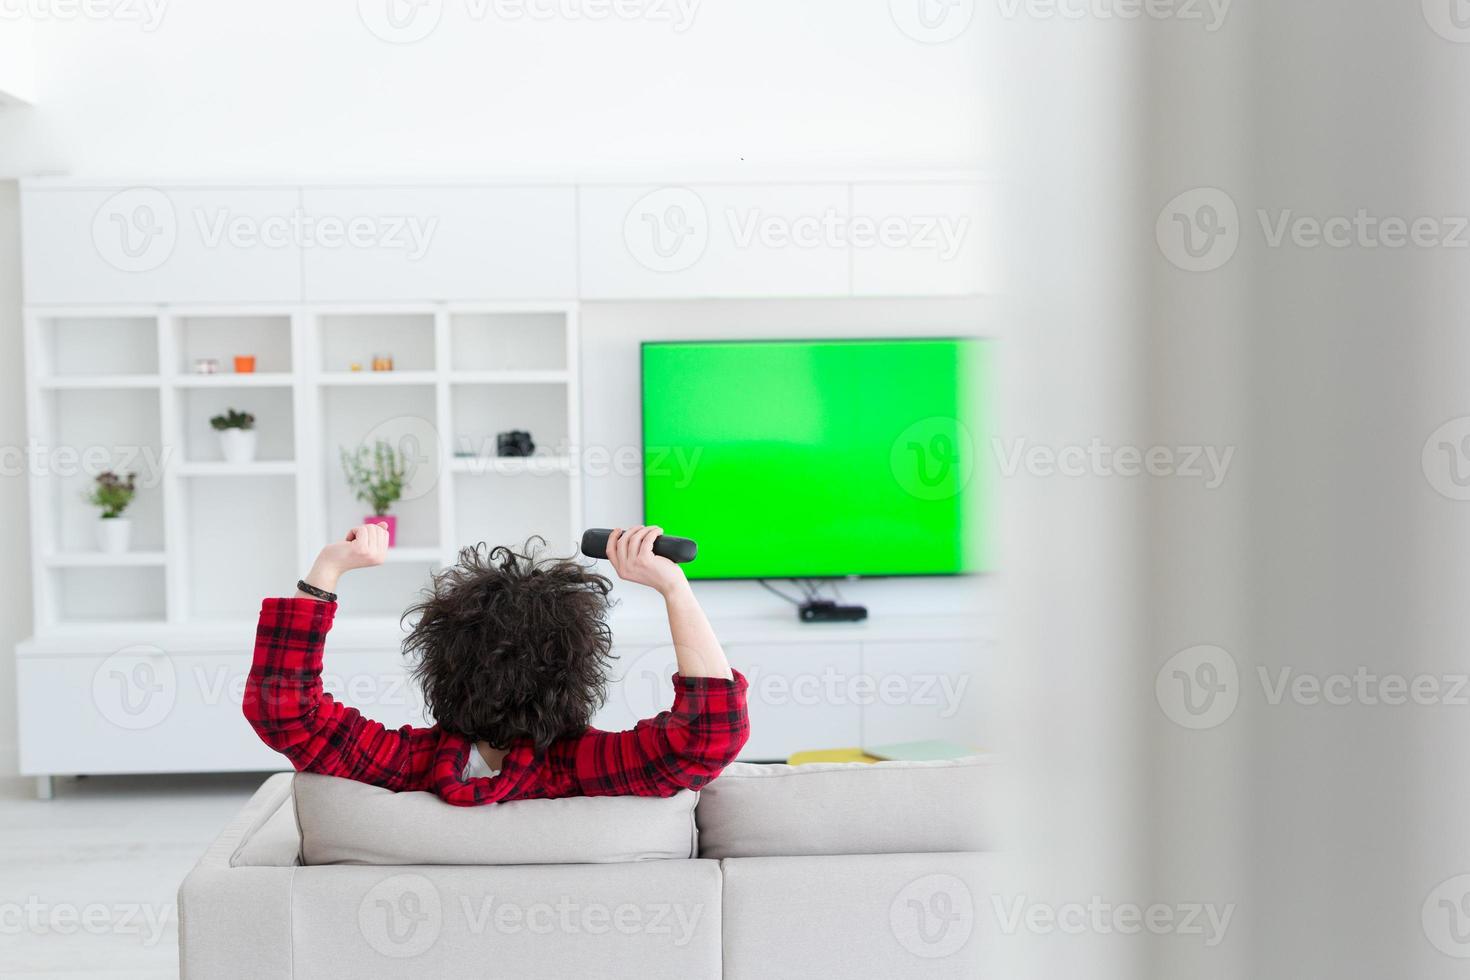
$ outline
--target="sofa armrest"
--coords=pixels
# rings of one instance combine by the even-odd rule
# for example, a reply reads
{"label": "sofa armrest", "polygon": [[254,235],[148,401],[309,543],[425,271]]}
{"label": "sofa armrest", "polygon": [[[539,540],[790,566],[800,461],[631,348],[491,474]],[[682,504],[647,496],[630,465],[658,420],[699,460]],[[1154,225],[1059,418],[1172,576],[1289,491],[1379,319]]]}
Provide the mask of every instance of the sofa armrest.
{"label": "sofa armrest", "polygon": [[299,843],[293,848],[284,840],[269,842],[261,838],[262,832],[274,820],[277,827],[282,819],[279,815],[283,808],[294,830],[294,816],[290,802],[293,773],[279,773],[268,778],[205,851],[198,863],[197,868],[228,868],[238,866],[263,866],[290,867],[295,865]]}
{"label": "sofa armrest", "polygon": [[[282,773],[269,777],[209,847],[179,888],[178,903],[180,970],[183,980],[288,980],[292,977],[291,894],[296,867],[295,846],[279,832],[283,818],[295,819],[290,805],[292,773]],[[274,821],[277,829],[274,840],[265,840],[261,832]]]}
{"label": "sofa armrest", "polygon": [[289,980],[293,977],[292,892],[297,868],[205,866],[202,862],[185,877],[178,894],[179,963],[181,980]]}

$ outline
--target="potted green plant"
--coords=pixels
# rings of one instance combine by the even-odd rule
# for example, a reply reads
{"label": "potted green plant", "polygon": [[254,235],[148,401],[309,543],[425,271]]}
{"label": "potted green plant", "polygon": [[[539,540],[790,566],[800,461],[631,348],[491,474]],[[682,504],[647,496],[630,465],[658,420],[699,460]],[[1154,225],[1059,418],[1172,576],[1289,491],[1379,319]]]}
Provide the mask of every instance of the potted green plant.
{"label": "potted green plant", "polygon": [[88,502],[102,510],[96,527],[97,542],[100,551],[110,554],[121,554],[128,550],[132,521],[122,516],[136,494],[135,473],[128,473],[124,478],[111,471],[105,471],[97,475],[94,486],[87,496]]}
{"label": "potted green plant", "polygon": [[376,523],[384,525],[388,533],[388,546],[393,547],[396,540],[396,517],[387,512],[403,495],[406,469],[402,457],[387,441],[379,439],[371,448],[361,444],[353,453],[344,448],[340,450],[342,465],[348,483],[357,498],[372,508],[372,514],[364,518],[364,523]]}
{"label": "potted green plant", "polygon": [[252,462],[255,456],[256,444],[255,418],[252,414],[230,408],[225,413],[211,418],[210,423],[217,433],[219,438],[222,454],[226,462],[234,464],[244,464]]}

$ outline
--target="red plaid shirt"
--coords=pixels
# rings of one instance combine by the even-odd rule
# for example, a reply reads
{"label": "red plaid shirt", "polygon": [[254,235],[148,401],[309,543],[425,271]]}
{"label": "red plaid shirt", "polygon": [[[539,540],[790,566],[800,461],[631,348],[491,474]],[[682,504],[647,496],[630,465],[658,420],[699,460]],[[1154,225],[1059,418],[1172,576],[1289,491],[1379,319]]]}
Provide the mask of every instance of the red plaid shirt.
{"label": "red plaid shirt", "polygon": [[673,709],[639,722],[631,731],[610,733],[593,729],[559,740],[538,756],[529,740],[509,745],[499,776],[461,779],[473,741],[437,727],[388,729],[324,693],[321,678],[324,645],[337,605],[306,598],[274,598],[264,600],[243,705],[245,715],[264,742],[286,756],[295,769],[354,779],[397,791],[428,790],[454,805],[466,806],[523,799],[614,795],[669,796],[684,788],[701,789],[734,759],[749,735],[745,678],[735,671],[733,679],[676,677]]}

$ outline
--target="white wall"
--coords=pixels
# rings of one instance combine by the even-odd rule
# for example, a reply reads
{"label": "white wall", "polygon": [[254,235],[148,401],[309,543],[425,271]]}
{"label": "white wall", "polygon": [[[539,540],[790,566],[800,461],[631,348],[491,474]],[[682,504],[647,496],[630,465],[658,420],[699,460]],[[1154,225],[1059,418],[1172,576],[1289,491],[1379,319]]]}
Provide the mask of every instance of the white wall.
{"label": "white wall", "polygon": [[[14,645],[30,634],[32,618],[31,591],[29,572],[29,515],[27,485],[24,475],[13,475],[8,466],[0,477],[0,570],[0,707],[0,769],[0,778],[17,772],[14,701],[15,695]],[[19,305],[20,265],[18,226],[18,186],[13,182],[0,181],[0,448],[25,445],[24,387],[22,378],[23,350]]]}
{"label": "white wall", "polygon": [[48,172],[116,176],[387,175],[602,174],[688,167],[738,173],[975,165],[981,162],[986,123],[981,114],[977,24],[945,45],[924,44],[899,30],[885,0],[677,0],[694,14],[684,29],[657,16],[676,0],[634,0],[649,15],[632,20],[476,18],[473,11],[496,9],[482,0],[444,0],[439,27],[417,44],[386,44],[367,28],[358,8],[375,15],[389,0],[313,4],[258,0],[245,9],[213,0],[148,0],[165,6],[155,28],[129,20],[37,22],[36,111],[0,113],[0,176]]}
{"label": "white wall", "polygon": [[29,21],[9,20],[0,20],[0,104],[8,102],[31,102],[34,98],[35,74],[33,25]]}

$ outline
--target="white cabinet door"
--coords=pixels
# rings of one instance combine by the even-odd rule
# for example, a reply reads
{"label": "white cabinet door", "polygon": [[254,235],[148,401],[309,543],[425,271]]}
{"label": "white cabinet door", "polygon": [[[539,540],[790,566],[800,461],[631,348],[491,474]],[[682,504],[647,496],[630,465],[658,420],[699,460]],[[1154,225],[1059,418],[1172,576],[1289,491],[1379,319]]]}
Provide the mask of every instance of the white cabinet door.
{"label": "white cabinet door", "polygon": [[25,301],[30,304],[58,304],[297,301],[301,298],[301,246],[298,228],[299,192],[295,187],[208,187],[165,186],[74,188],[27,186],[21,195]]}
{"label": "white cabinet door", "polygon": [[970,295],[996,291],[999,287],[998,251],[994,239],[997,223],[995,185],[975,182],[936,183],[898,184],[877,183],[854,185],[852,209],[854,227],[868,231],[862,239],[855,236],[852,261],[854,296],[933,296]]}
{"label": "white cabinet door", "polygon": [[860,653],[856,643],[810,643],[736,645],[728,648],[729,658],[750,682],[748,701],[752,736],[739,757],[744,760],[784,761],[797,751],[858,746],[861,740],[861,707],[854,688],[860,684]]}
{"label": "white cabinet door", "polygon": [[351,232],[335,245],[309,248],[304,253],[307,300],[345,302],[522,299],[573,299],[577,294],[575,192],[572,187],[308,187],[303,190],[304,213],[314,221],[333,221]]}
{"label": "white cabinet door", "polygon": [[[860,742],[861,708],[855,689],[859,687],[860,654],[857,643],[732,643],[725,648],[733,666],[747,676],[751,736],[740,756],[741,760],[783,761],[800,750],[857,746]],[[673,647],[666,644],[616,650],[621,662],[610,685],[608,703],[595,719],[595,726],[607,730],[623,730],[672,706],[676,662]]]}
{"label": "white cabinet door", "polygon": [[608,685],[606,703],[594,717],[593,726],[605,731],[623,731],[631,729],[639,720],[651,717],[671,707],[673,699],[672,677],[677,671],[674,649],[671,644],[616,642],[613,652],[616,659]]}
{"label": "white cabinet door", "polygon": [[262,744],[241,713],[240,696],[249,661],[247,653],[237,657],[169,655],[155,647],[136,646],[109,656],[18,658],[19,739],[23,774],[163,772],[290,768],[283,758]]}
{"label": "white cabinet door", "polygon": [[[247,650],[230,654],[166,653],[156,646],[138,645],[107,656],[30,656],[18,658],[18,692],[21,769],[25,774],[171,772],[290,769],[288,761],[261,742],[244,717],[241,704],[251,656]],[[329,692],[390,727],[423,723],[419,701],[406,682],[398,652],[367,653],[332,651],[322,681]]]}
{"label": "white cabinet door", "polygon": [[848,296],[850,280],[844,228],[848,205],[846,184],[748,185],[585,186],[580,189],[580,231],[583,298],[652,298]]}
{"label": "white cabinet door", "polygon": [[863,671],[870,687],[865,691],[863,713],[863,744],[867,747],[914,741],[943,740],[985,749],[982,710],[982,666],[991,660],[985,640],[959,642],[903,642],[863,643],[862,653]]}

